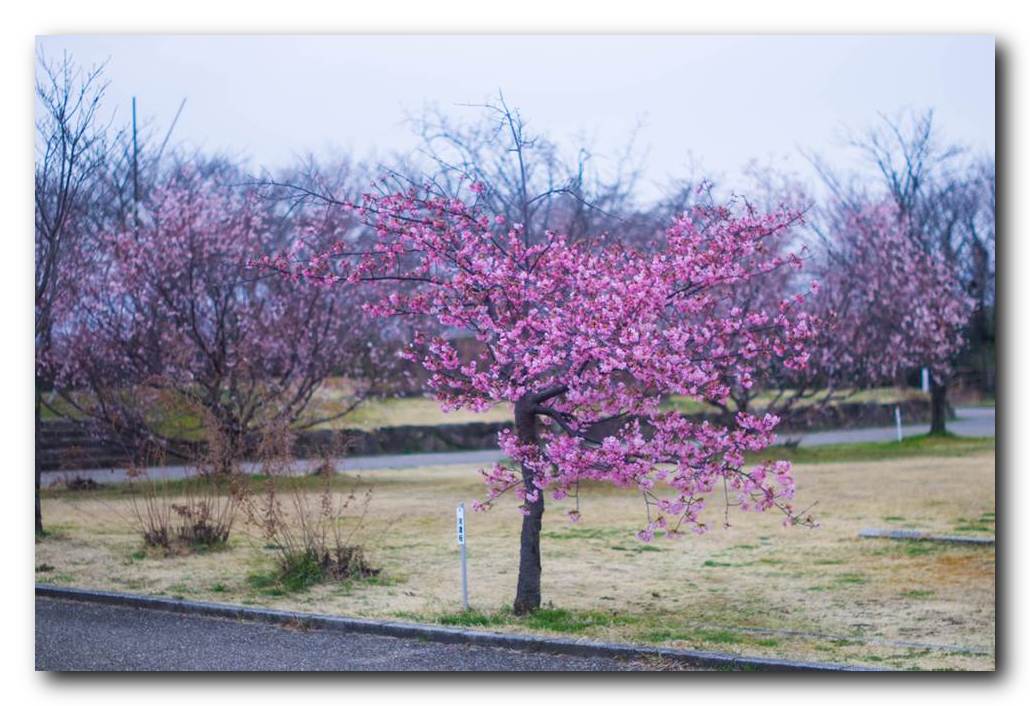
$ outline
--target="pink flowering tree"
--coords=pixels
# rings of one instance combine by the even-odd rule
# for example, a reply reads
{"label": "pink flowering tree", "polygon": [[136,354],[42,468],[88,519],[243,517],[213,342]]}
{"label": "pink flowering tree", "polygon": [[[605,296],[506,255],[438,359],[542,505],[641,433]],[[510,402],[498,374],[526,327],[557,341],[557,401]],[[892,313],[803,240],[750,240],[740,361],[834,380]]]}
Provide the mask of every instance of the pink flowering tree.
{"label": "pink flowering tree", "polygon": [[886,201],[842,208],[833,230],[820,277],[824,289],[811,301],[817,315],[828,322],[824,337],[813,346],[812,368],[832,380],[869,385],[891,382],[900,374],[917,367],[929,367],[932,376],[931,395],[932,416],[931,433],[944,433],[947,413],[946,384],[952,374],[954,361],[965,345],[965,331],[975,302],[964,290],[952,267],[939,257],[926,251],[911,236],[911,224],[893,203]]}
{"label": "pink flowering tree", "polygon": [[[831,207],[817,229],[822,238],[813,239],[799,232],[793,241],[781,237],[773,247],[778,254],[794,247],[809,261],[805,272],[783,267],[765,277],[751,279],[732,288],[732,305],[746,312],[767,310],[787,292],[806,292],[804,308],[820,324],[808,342],[809,365],[787,367],[774,357],[755,367],[751,375],[731,381],[728,400],[714,403],[727,419],[738,411],[762,410],[789,422],[814,409],[846,400],[861,388],[894,383],[910,370],[926,366],[932,371],[932,433],[943,433],[947,412],[945,390],[957,356],[965,348],[965,331],[973,306],[952,268],[940,258],[926,252],[911,235],[911,225],[891,201],[872,202],[858,199]],[[799,199],[782,199],[796,204]]]}
{"label": "pink flowering tree", "polygon": [[[229,471],[254,435],[271,426],[326,421],[329,416],[341,416],[373,390],[382,366],[355,292],[331,292],[314,285],[295,286],[274,276],[261,276],[246,266],[256,252],[272,253],[282,247],[285,232],[280,215],[253,189],[238,186],[246,180],[229,164],[205,163],[178,166],[153,186],[139,208],[139,223],[105,229],[74,259],[78,266],[54,342],[59,388],[76,410],[136,451],[149,442],[175,454],[191,448],[181,442],[201,431],[218,433],[218,471]],[[316,389],[330,374],[345,376],[354,387],[348,405],[316,418],[305,412]],[[302,224],[306,228],[317,228],[318,219]],[[181,426],[170,422],[177,416],[186,421]]]}
{"label": "pink flowering tree", "polygon": [[[770,244],[799,221],[795,212],[762,213],[728,207],[698,208],[670,224],[661,249],[642,251],[619,245],[592,247],[550,231],[534,233],[479,208],[483,185],[472,182],[465,200],[418,188],[368,195],[358,204],[343,204],[366,224],[371,235],[342,240],[329,249],[304,248],[262,262],[298,281],[315,280],[327,285],[369,283],[378,294],[369,311],[383,317],[405,316],[470,331],[481,344],[474,352],[462,352],[444,337],[416,335],[407,354],[430,371],[429,384],[445,409],[483,410],[501,401],[514,404],[514,431],[500,434],[500,445],[515,465],[499,464],[483,472],[488,491],[482,509],[509,491],[517,497],[523,516],[515,612],[522,614],[540,607],[540,535],[546,497],[576,499],[581,481],[600,481],[639,492],[648,518],[638,537],[649,542],[658,532],[676,538],[686,531],[704,532],[706,496],[725,490],[728,504],[755,511],[779,508],[788,523],[811,522],[791,506],[794,488],[789,462],[771,460],[747,466],[745,456],[769,446],[778,419],[739,414],[731,426],[694,422],[662,406],[670,394],[723,401],[731,385],[774,357],[788,367],[805,367],[813,325],[797,297],[782,299],[765,311],[742,312],[726,304],[733,287],[801,263],[796,257],[770,255]],[[578,502],[567,512],[573,521],[579,518]]]}

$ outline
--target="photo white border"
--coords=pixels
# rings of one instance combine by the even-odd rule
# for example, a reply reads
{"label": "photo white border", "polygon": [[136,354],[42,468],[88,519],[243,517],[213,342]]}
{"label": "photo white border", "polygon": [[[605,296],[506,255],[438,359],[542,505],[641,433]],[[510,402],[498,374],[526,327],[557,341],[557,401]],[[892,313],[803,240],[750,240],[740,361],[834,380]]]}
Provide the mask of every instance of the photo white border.
{"label": "photo white border", "polygon": [[[592,704],[667,700],[671,703],[732,702],[742,697],[762,706],[814,703],[867,704],[869,699],[949,703],[1016,698],[1029,681],[1020,661],[1028,623],[1019,601],[1027,551],[1016,539],[1027,535],[1019,501],[1028,497],[1026,435],[1011,434],[1026,419],[1014,402],[1030,392],[1012,353],[1024,349],[1028,277],[1008,277],[1029,264],[1023,237],[1026,208],[1016,208],[1021,195],[1018,164],[1026,164],[1027,148],[1016,126],[1029,124],[1024,109],[1027,68],[1027,23],[1016,2],[864,0],[850,3],[723,0],[674,4],[657,0],[570,2],[529,0],[513,3],[382,0],[372,3],[330,2],[227,2],[188,0],[155,3],[47,0],[5,5],[3,36],[4,101],[2,138],[5,249],[1,261],[6,344],[2,348],[5,385],[2,423],[4,456],[0,468],[10,479],[4,498],[4,538],[16,558],[4,566],[2,592],[6,616],[2,659],[8,703],[140,704],[191,703],[280,703],[319,698],[338,703],[384,703],[384,699],[407,698],[419,704],[477,700],[481,704],[569,701]],[[331,676],[142,677],[138,675],[82,678],[33,673],[32,555],[28,468],[32,460],[32,367],[30,247],[32,180],[34,36],[41,34],[74,33],[333,33],[483,33],[693,33],[716,34],[980,33],[997,35],[999,62],[997,155],[1002,193],[999,293],[1002,317],[1001,380],[998,469],[999,567],[1000,658],[998,675],[900,675],[855,677],[668,674],[630,678],[604,674],[559,678],[545,675],[418,678]]]}

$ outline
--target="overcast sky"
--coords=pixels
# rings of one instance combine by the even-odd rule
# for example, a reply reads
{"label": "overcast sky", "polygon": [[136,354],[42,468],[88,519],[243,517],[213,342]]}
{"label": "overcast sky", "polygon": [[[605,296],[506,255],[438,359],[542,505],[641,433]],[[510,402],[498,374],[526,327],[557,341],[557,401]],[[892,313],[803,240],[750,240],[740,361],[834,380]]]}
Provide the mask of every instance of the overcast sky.
{"label": "overcast sky", "polygon": [[803,174],[808,168],[798,148],[815,151],[842,165],[849,156],[841,141],[847,130],[863,130],[878,120],[878,114],[934,108],[943,135],[993,154],[995,116],[994,39],[986,36],[775,37],[665,36],[57,36],[38,39],[43,51],[52,58],[67,50],[80,65],[107,61],[108,103],[126,119],[132,95],[157,132],[164,133],[183,98],[188,100],[172,138],[179,142],[247,157],[255,167],[282,167],[301,154],[333,148],[383,156],[415,144],[405,118],[430,105],[475,119],[476,111],[463,105],[484,103],[502,90],[509,104],[517,106],[532,129],[569,144],[588,138],[600,154],[614,156],[638,124],[638,147],[647,154],[645,179],[654,184],[685,173],[692,162],[713,173],[734,174],[750,159],[783,161]]}

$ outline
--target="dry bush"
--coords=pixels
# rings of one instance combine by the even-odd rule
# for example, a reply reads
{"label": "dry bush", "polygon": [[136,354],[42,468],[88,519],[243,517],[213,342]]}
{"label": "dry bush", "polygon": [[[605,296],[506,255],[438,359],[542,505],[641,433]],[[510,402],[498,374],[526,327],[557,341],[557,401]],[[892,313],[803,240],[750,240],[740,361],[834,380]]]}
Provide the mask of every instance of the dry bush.
{"label": "dry bush", "polygon": [[92,478],[76,475],[73,477],[64,479],[64,484],[67,489],[71,491],[93,491],[102,488],[102,484],[98,483]]}
{"label": "dry bush", "polygon": [[130,484],[134,491],[131,495],[132,520],[147,546],[164,549],[169,554],[222,547],[227,543],[238,511],[245,495],[245,483],[238,473],[228,477],[206,472],[211,459],[204,459],[192,465],[185,479],[167,479],[151,478],[147,468],[164,465],[165,457],[161,449],[149,449],[142,455],[143,461],[130,469]]}
{"label": "dry bush", "polygon": [[356,487],[345,493],[335,493],[333,487],[335,473],[327,451],[316,471],[321,483],[318,492],[311,492],[305,483],[290,479],[294,461],[291,450],[293,438],[286,428],[271,429],[263,435],[258,451],[265,480],[261,491],[247,495],[242,505],[248,523],[260,530],[263,539],[276,550],[280,583],[290,590],[299,590],[324,580],[344,580],[378,575],[380,570],[369,565],[363,546],[356,540],[372,498],[372,488],[359,492]]}

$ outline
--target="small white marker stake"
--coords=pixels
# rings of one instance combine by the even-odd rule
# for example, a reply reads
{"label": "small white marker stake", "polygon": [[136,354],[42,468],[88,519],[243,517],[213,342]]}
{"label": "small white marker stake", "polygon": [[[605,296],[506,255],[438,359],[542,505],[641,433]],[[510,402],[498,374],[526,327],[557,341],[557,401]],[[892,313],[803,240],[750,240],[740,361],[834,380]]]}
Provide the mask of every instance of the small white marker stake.
{"label": "small white marker stake", "polygon": [[928,393],[930,389],[930,372],[928,368],[924,367],[921,371],[921,388],[923,393]]}
{"label": "small white marker stake", "polygon": [[467,559],[465,533],[465,527],[464,504],[462,503],[457,506],[456,515],[456,532],[457,542],[460,546],[461,564],[462,598],[464,609],[469,610],[467,575]]}
{"label": "small white marker stake", "polygon": [[897,441],[899,442],[903,441],[903,435],[901,417],[901,413],[900,406],[895,406],[895,416],[897,436]]}

